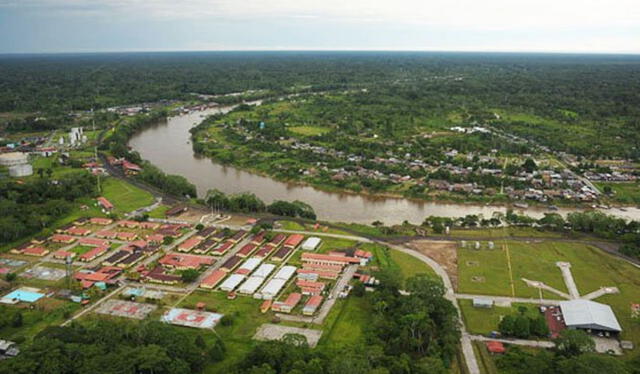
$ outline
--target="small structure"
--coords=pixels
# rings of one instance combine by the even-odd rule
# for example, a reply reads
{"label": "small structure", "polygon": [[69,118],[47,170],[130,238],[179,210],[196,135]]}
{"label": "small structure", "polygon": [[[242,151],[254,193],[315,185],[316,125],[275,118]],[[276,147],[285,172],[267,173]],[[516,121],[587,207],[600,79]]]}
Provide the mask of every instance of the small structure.
{"label": "small structure", "polygon": [[5,358],[10,358],[15,357],[19,355],[20,351],[16,343],[11,341],[3,340],[0,339],[0,359]]}
{"label": "small structure", "polygon": [[303,296],[299,293],[294,292],[290,294],[284,302],[277,301],[272,304],[272,310],[277,312],[290,313],[296,306],[300,301]]}
{"label": "small structure", "polygon": [[165,213],[165,215],[168,217],[177,216],[187,211],[188,209],[186,206],[182,205],[178,205],[168,209]]}
{"label": "small structure", "polygon": [[489,352],[493,354],[501,354],[505,353],[506,350],[503,343],[498,341],[488,341],[487,343],[486,341],[486,346]]}
{"label": "small structure", "polygon": [[104,209],[108,211],[112,210],[114,207],[114,206],[110,201],[103,197],[98,197],[97,200],[98,204]]}
{"label": "small structure", "polygon": [[473,298],[472,303],[473,303],[473,307],[478,308],[492,308],[493,306],[493,300],[485,298]]}

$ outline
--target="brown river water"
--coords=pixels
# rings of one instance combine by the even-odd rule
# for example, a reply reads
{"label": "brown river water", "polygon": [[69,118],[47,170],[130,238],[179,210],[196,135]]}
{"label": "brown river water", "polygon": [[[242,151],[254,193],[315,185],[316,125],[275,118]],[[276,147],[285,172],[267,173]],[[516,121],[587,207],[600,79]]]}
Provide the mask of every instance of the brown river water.
{"label": "brown river water", "polygon": [[[506,213],[506,207],[498,206],[428,202],[399,198],[375,197],[349,193],[327,192],[311,187],[277,181],[273,179],[231,167],[218,164],[209,159],[196,156],[192,150],[189,129],[203,120],[207,115],[229,111],[233,107],[219,107],[172,117],[146,128],[133,136],[129,143],[141,156],[167,173],[181,175],[196,185],[199,196],[204,196],[209,189],[217,189],[227,193],[252,192],[267,203],[277,200],[299,200],[311,204],[320,220],[338,222],[371,223],[378,220],[388,224],[397,224],[406,220],[412,223],[421,223],[427,216],[460,217],[469,214],[481,214],[489,218],[495,211]],[[640,220],[640,209],[634,208],[619,209],[614,207],[604,212],[628,219]],[[521,212],[538,219],[551,210],[531,207]],[[557,212],[564,215],[577,209],[561,208]]]}

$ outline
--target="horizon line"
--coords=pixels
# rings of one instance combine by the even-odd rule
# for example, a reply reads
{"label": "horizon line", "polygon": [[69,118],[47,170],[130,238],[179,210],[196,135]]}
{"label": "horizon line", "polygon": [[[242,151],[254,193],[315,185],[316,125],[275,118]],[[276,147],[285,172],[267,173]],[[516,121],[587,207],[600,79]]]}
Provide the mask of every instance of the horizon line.
{"label": "horizon line", "polygon": [[497,54],[539,54],[562,55],[617,55],[640,56],[640,51],[633,52],[629,51],[563,51],[550,50],[548,51],[524,50],[457,50],[435,49],[326,49],[279,49],[204,49],[182,50],[177,49],[173,50],[169,49],[145,50],[144,49],[128,50],[88,51],[90,50],[66,51],[16,52],[4,52],[0,51],[0,56],[33,55],[48,55],[111,54],[118,54],[129,53],[134,54],[157,53],[210,53],[214,52],[227,53],[238,53],[243,52],[247,53],[284,52],[385,52],[408,53],[463,53],[478,54],[482,53]]}

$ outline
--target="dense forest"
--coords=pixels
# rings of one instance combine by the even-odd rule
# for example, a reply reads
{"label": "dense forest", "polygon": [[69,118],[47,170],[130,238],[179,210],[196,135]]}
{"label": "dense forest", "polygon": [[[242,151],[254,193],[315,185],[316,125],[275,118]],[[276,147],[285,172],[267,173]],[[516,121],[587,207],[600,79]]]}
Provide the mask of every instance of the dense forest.
{"label": "dense forest", "polygon": [[41,177],[22,184],[12,180],[5,180],[0,183],[0,234],[0,243],[11,242],[27,235],[36,233],[55,224],[58,219],[67,215],[75,207],[74,201],[79,198],[86,197],[94,197],[96,193],[96,178],[88,173],[70,174],[56,179]]}

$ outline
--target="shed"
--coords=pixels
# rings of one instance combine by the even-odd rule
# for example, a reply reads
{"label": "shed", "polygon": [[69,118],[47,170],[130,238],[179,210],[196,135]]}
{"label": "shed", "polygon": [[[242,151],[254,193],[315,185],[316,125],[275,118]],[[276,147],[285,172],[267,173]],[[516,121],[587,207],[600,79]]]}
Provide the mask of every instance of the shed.
{"label": "shed", "polygon": [[490,353],[499,354],[505,353],[506,350],[503,343],[498,341],[488,341],[487,343],[486,341],[486,346]]}
{"label": "shed", "polygon": [[493,306],[493,300],[485,298],[473,298],[473,307],[478,308],[492,308]]}

